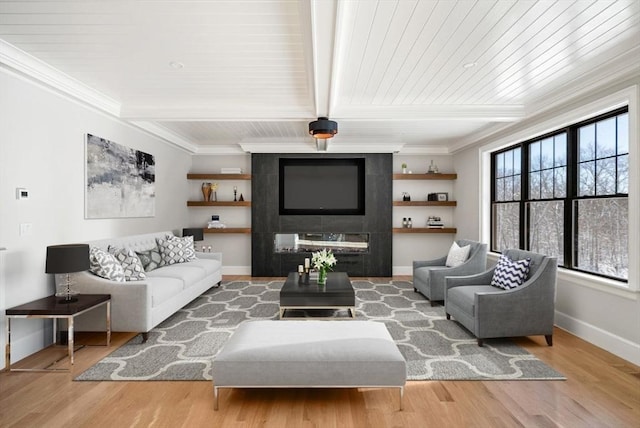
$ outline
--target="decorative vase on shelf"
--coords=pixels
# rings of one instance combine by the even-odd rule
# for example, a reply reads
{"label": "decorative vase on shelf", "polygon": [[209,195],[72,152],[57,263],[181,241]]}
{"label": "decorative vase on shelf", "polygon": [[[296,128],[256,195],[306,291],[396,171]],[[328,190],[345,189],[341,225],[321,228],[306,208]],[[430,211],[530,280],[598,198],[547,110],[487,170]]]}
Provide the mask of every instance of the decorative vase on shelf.
{"label": "decorative vase on shelf", "polygon": [[203,182],[201,188],[204,200],[205,201],[210,201],[212,191],[212,187],[211,183]]}
{"label": "decorative vase on shelf", "polygon": [[324,267],[320,267],[318,270],[318,277],[317,281],[318,285],[326,285],[327,277],[327,269]]}

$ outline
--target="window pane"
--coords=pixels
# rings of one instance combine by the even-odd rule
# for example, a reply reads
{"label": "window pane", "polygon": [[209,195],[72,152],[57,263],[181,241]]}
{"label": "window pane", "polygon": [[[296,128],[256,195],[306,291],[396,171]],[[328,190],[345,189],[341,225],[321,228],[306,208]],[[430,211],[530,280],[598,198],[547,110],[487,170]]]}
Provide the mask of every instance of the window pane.
{"label": "window pane", "polygon": [[514,193],[513,200],[520,200],[521,198],[521,176],[519,175],[515,175],[514,178]]}
{"label": "window pane", "polygon": [[616,153],[616,118],[614,117],[596,123],[596,156],[599,158],[610,156],[614,156]]}
{"label": "window pane", "polygon": [[496,155],[496,172],[495,170],[496,177],[503,177],[504,175],[504,153],[499,153],[501,154]]}
{"label": "window pane", "polygon": [[518,148],[513,150],[514,174],[520,174],[521,172],[521,150],[522,149]]}
{"label": "window pane", "polygon": [[579,186],[578,196],[588,196],[595,195],[595,162],[586,162],[579,165]]}
{"label": "window pane", "polygon": [[509,177],[505,178],[505,200],[509,200],[510,201],[514,199],[513,196],[513,177]]}
{"label": "window pane", "polygon": [[504,199],[504,179],[496,179],[495,184],[495,200],[499,201],[503,201]]}
{"label": "window pane", "polygon": [[618,187],[617,189],[617,193],[628,193],[628,155],[618,156],[618,179],[617,183]]}
{"label": "window pane", "polygon": [[595,124],[590,125],[579,128],[578,136],[579,152],[579,162],[582,162],[595,159]]}
{"label": "window pane", "polygon": [[513,151],[509,151],[504,153],[504,172],[506,176],[514,175],[513,174]]}
{"label": "window pane", "polygon": [[553,137],[552,137],[542,140],[541,145],[541,168],[552,168],[554,161],[554,148]]}
{"label": "window pane", "polygon": [[553,187],[554,183],[553,174],[553,169],[549,169],[541,171],[541,193],[540,195],[541,199],[549,199],[553,198]]}
{"label": "window pane", "polygon": [[618,150],[618,154],[628,153],[629,149],[629,134],[628,113],[626,113],[617,117],[617,132]]}
{"label": "window pane", "polygon": [[554,192],[554,196],[557,198],[562,198],[566,196],[566,167],[559,167],[554,170],[554,183],[555,187]]}
{"label": "window pane", "polygon": [[560,265],[564,263],[563,257],[564,253],[564,205],[563,201],[550,201],[548,202],[536,202],[528,204],[529,226],[528,249],[531,251],[557,257]]}
{"label": "window pane", "polygon": [[500,252],[509,248],[519,248],[519,203],[494,204],[494,228],[493,244],[494,248],[491,250]]}
{"label": "window pane", "polygon": [[566,152],[567,136],[565,132],[554,137],[554,166],[566,166],[567,159]]}
{"label": "window pane", "polygon": [[529,174],[529,199],[540,199],[540,172],[533,172]]}
{"label": "window pane", "polygon": [[573,266],[583,270],[598,273],[617,278],[628,279],[628,203],[626,198],[605,198],[607,199],[583,200],[577,201],[574,210],[574,215],[577,237],[576,241],[577,262]]}
{"label": "window pane", "polygon": [[606,159],[601,159],[596,162],[596,174],[597,172],[596,191],[596,195],[608,195],[615,194],[616,188],[616,165],[615,158],[610,158]]}
{"label": "window pane", "polygon": [[536,171],[540,170],[540,142],[535,142],[529,146],[529,171]]}

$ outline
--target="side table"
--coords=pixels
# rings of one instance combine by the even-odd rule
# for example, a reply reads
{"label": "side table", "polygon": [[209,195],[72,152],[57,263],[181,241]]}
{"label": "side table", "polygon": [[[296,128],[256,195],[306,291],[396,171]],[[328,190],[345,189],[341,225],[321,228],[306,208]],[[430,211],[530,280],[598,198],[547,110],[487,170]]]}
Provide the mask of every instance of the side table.
{"label": "side table", "polygon": [[[106,304],[106,346],[110,346],[111,330],[111,296],[107,294],[79,294],[74,296],[78,301],[67,303],[58,296],[50,296],[11,308],[6,309],[7,327],[6,362],[8,371],[59,371],[70,372],[74,363],[74,318],[81,314]],[[38,318],[53,319],[53,343],[56,344],[57,328],[57,319],[66,319],[68,324],[68,353],[70,364],[68,369],[51,368],[37,369],[11,369],[11,322],[12,318]]]}

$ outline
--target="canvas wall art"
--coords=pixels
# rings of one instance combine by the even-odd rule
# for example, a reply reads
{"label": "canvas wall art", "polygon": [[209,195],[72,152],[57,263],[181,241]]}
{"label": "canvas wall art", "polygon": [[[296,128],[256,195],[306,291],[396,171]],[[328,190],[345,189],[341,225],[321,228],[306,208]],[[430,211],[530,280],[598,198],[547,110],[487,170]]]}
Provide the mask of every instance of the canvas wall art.
{"label": "canvas wall art", "polygon": [[155,216],[155,163],[154,156],[116,143],[87,133],[86,145],[85,218],[92,219],[102,218],[151,217]]}

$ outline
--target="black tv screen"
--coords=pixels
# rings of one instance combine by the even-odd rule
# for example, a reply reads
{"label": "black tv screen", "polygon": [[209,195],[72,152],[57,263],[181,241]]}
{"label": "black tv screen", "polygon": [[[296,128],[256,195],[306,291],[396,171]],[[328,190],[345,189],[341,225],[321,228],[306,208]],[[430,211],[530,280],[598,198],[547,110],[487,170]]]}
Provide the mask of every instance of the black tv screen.
{"label": "black tv screen", "polygon": [[348,158],[338,159],[320,158],[316,159],[306,158],[280,158],[279,171],[280,215],[364,215],[365,187],[364,158]]}

